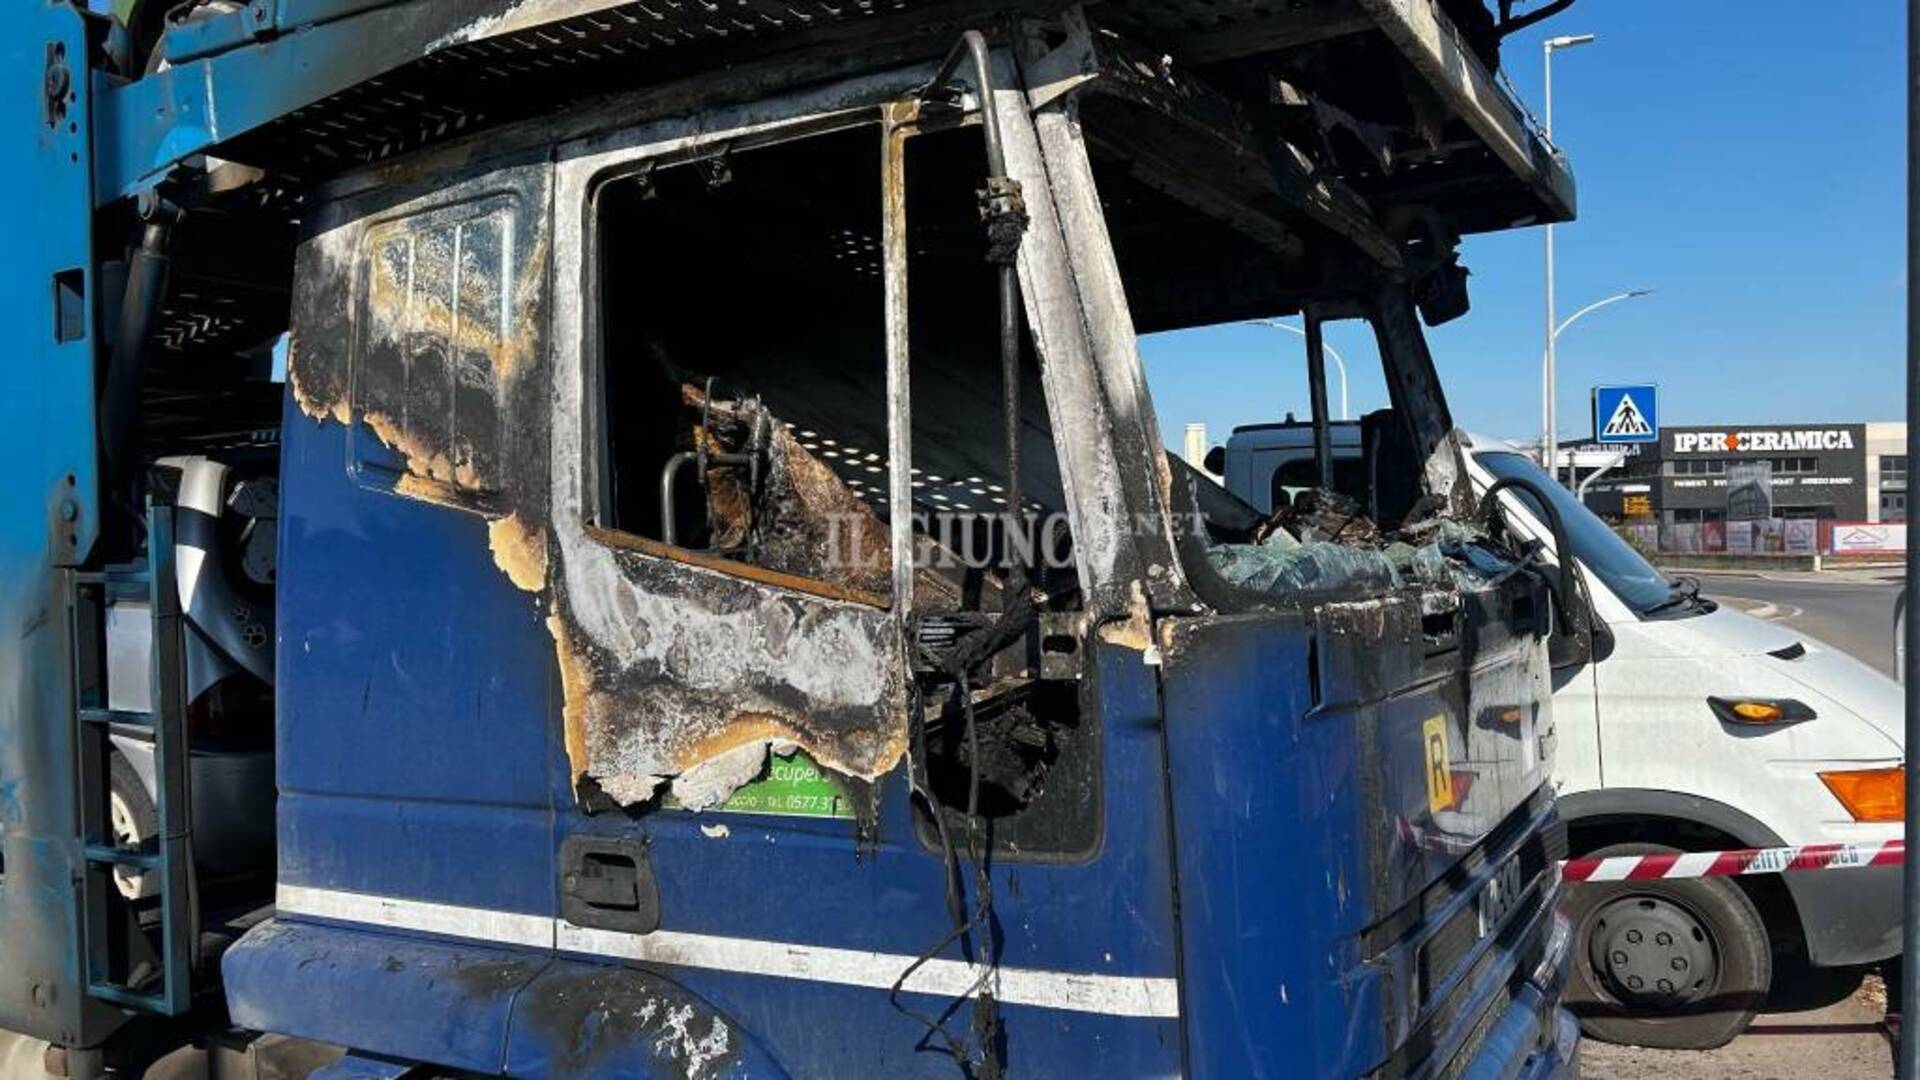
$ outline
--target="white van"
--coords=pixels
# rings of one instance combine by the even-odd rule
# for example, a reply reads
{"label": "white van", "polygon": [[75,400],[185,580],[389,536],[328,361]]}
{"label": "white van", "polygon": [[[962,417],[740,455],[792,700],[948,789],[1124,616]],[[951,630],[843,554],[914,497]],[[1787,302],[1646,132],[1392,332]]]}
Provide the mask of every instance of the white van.
{"label": "white van", "polygon": [[[1698,596],[1693,583],[1663,574],[1517,447],[1468,436],[1469,472],[1478,493],[1512,478],[1500,496],[1509,526],[1540,541],[1543,561],[1555,566],[1553,537],[1533,494],[1520,494],[1524,481],[1553,500],[1590,592],[1596,635],[1593,660],[1553,672],[1558,796],[1573,856],[1709,850],[1894,839],[1903,835],[1903,714],[1900,687],[1880,673],[1815,639]],[[1698,1048],[1720,1045],[1740,1032],[1767,995],[1775,951],[1801,948],[1814,966],[1857,965],[1893,957],[1901,945],[1899,866],[1837,872],[1587,885],[1570,891],[1570,913],[1579,934],[1569,1003],[1594,1038],[1648,1046]],[[1243,427],[1208,463],[1234,494],[1265,514],[1313,483],[1312,426],[1297,423]],[[1362,496],[1367,469],[1358,424],[1334,424],[1335,484],[1348,495]]]}

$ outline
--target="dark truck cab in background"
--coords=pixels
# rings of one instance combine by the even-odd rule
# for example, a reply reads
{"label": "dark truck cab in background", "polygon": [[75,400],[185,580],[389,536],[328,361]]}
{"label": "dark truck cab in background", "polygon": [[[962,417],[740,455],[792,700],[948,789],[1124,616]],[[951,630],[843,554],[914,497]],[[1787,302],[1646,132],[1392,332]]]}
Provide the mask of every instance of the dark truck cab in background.
{"label": "dark truck cab in background", "polygon": [[[1465,312],[1460,234],[1571,216],[1572,178],[1493,80],[1499,26],[1479,3],[1256,3],[1229,17],[1188,3],[742,4],[739,11],[589,0],[447,4],[311,1],[137,8],[116,20],[49,2],[8,14],[9,70],[34,72],[35,91],[5,113],[37,242],[6,262],[15,347],[4,433],[24,469],[4,508],[8,691],[0,700],[0,1028],[49,1043],[68,1073],[390,1075],[412,1064],[483,1075],[1570,1075],[1577,1042],[1558,1000],[1566,968],[1547,674],[1557,602],[1514,538],[1476,503],[1421,327]],[[1166,455],[1137,354],[1137,334],[1292,313],[1371,326],[1393,391],[1373,464],[1398,483],[1366,520],[1261,516]],[[208,750],[212,717],[181,657],[224,644],[179,603],[212,548],[247,541],[183,491],[167,460],[263,461],[278,484],[267,696],[277,791],[225,809],[274,822],[273,862],[213,883],[195,857],[190,755]],[[144,840],[108,828],[114,725],[152,731],[157,830]],[[141,589],[153,624],[147,709],[113,709],[102,627]],[[115,868],[152,876],[150,895],[115,888]]]}

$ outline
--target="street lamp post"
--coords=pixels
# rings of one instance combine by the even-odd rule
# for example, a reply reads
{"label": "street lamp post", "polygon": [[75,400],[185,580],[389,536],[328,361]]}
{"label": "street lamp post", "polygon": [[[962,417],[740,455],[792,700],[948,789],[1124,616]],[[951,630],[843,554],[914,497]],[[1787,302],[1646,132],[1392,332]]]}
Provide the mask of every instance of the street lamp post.
{"label": "street lamp post", "polygon": [[1648,288],[1638,288],[1615,294],[1589,304],[1578,310],[1561,323],[1554,331],[1555,339],[1581,317],[1606,306],[1629,299],[1652,294],[1656,290]]}
{"label": "street lamp post", "polygon": [[[1617,293],[1589,304],[1579,309],[1555,327],[1551,335],[1549,347],[1551,349],[1559,336],[1585,315],[1615,303],[1653,293],[1654,289],[1640,288]],[[1551,450],[1543,449],[1543,465],[1552,476],[1558,477],[1557,447]],[[1556,357],[1542,362],[1549,365],[1548,370],[1553,371],[1551,365],[1558,361]],[[1550,418],[1549,423],[1555,422]]]}
{"label": "street lamp post", "polygon": [[[1347,371],[1343,358],[1332,345],[1323,341],[1322,346],[1325,354],[1335,362],[1340,378],[1340,420],[1345,421],[1349,418],[1348,407],[1348,380]],[[1307,333],[1301,328],[1273,319],[1251,320],[1251,325],[1255,325],[1288,331],[1304,338]]]}
{"label": "street lamp post", "polygon": [[[1555,400],[1556,360],[1554,341],[1557,335],[1554,274],[1554,225],[1549,221],[1545,233],[1545,358],[1543,364],[1543,419],[1542,464],[1552,473],[1557,475],[1557,450]],[[1548,143],[1552,144],[1552,61],[1555,51],[1587,44],[1595,40],[1593,34],[1551,37],[1543,43],[1544,101],[1545,120],[1542,132]]]}

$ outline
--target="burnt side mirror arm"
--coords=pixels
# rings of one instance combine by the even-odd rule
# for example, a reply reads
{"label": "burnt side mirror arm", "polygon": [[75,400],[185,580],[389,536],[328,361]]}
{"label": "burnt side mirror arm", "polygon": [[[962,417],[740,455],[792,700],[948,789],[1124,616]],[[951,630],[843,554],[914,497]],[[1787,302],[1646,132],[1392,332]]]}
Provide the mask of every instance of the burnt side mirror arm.
{"label": "burnt side mirror arm", "polygon": [[[1552,499],[1536,480],[1523,477],[1503,477],[1492,484],[1482,496],[1474,517],[1483,522],[1489,522],[1500,511],[1498,496],[1509,487],[1529,492],[1546,518],[1553,539],[1557,572],[1552,578],[1554,604],[1560,617],[1572,628],[1572,636],[1563,638],[1557,630],[1549,645],[1552,668],[1558,669],[1586,663],[1596,658],[1602,632],[1595,625],[1594,606],[1577,559],[1573,555],[1564,522]],[[1574,647],[1570,655],[1557,646],[1562,640]]]}

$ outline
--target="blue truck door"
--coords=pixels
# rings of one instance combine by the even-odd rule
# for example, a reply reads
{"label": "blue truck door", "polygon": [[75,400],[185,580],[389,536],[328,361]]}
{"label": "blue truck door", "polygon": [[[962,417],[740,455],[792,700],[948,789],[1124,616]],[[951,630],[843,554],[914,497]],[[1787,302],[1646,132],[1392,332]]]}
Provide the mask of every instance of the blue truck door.
{"label": "blue truck door", "polygon": [[[549,793],[559,754],[552,645],[536,598],[520,586],[540,557],[503,507],[545,495],[545,351],[550,165],[541,154],[484,171],[326,201],[318,196],[296,262],[283,441],[278,625],[278,915],[224,956],[230,1012],[238,1024],[485,1072],[503,1068],[513,996],[549,959],[556,906]],[[323,1000],[309,969],[328,963]]]}
{"label": "blue truck door", "polygon": [[[620,459],[592,434],[636,427],[644,398],[601,381],[635,359],[609,328],[617,316],[669,306],[658,290],[610,287],[621,265],[595,248],[674,252],[657,230],[614,229],[620,186],[646,176],[659,206],[710,188],[711,162],[687,156],[681,133],[710,121],[703,117],[642,132],[669,153],[641,148],[562,157],[556,184],[556,276],[585,286],[555,307],[551,604],[568,695],[569,771],[556,775],[554,854],[563,889],[558,947],[583,966],[657,975],[714,1007],[693,1026],[756,1042],[796,1075],[950,1075],[955,1063],[920,1018],[959,1004],[949,1029],[969,1038],[967,950],[948,942],[893,1002],[891,985],[951,931],[943,857],[933,829],[907,794],[908,643],[898,607],[833,580],[709,557],[611,523],[591,493]],[[1080,676],[1089,755],[1103,782],[1085,796],[1091,838],[1060,852],[993,849],[993,920],[1000,964],[992,979],[1010,1069],[1031,1076],[1173,1070],[1179,1054],[1172,926],[1152,673],[1133,651],[1099,648]],[[742,365],[739,379],[826,458],[852,447],[885,447],[884,435],[829,425],[883,411],[821,410],[812,389]],[[561,1022],[516,1038],[516,1071],[567,1071],[569,1046],[621,1042],[599,1034],[590,1001],[575,999],[546,1010]],[[854,328],[881,308],[866,289],[824,321],[824,307],[776,320],[771,297],[722,274],[696,273],[692,279],[727,283],[740,298],[736,319],[788,326],[799,339],[819,325]],[[854,236],[879,219],[882,191],[862,191],[882,131],[873,125],[810,140],[837,140],[820,160],[835,169],[850,155]],[[753,193],[759,154],[808,152],[806,139],[730,154],[732,181]],[[691,779],[745,754],[732,794],[716,806]],[[729,361],[725,331],[675,343],[708,365]],[[780,234],[769,229],[756,252],[765,261],[781,257]],[[649,497],[661,489],[658,468],[641,474]],[[856,371],[861,352],[850,347],[835,367]],[[839,396],[872,395],[872,383],[841,386]],[[816,798],[842,804],[841,813],[813,813]],[[940,373],[930,360],[918,375],[932,385]],[[978,185],[970,158],[964,192]],[[717,228],[710,249],[729,250]],[[677,247],[686,264],[702,253]]]}

